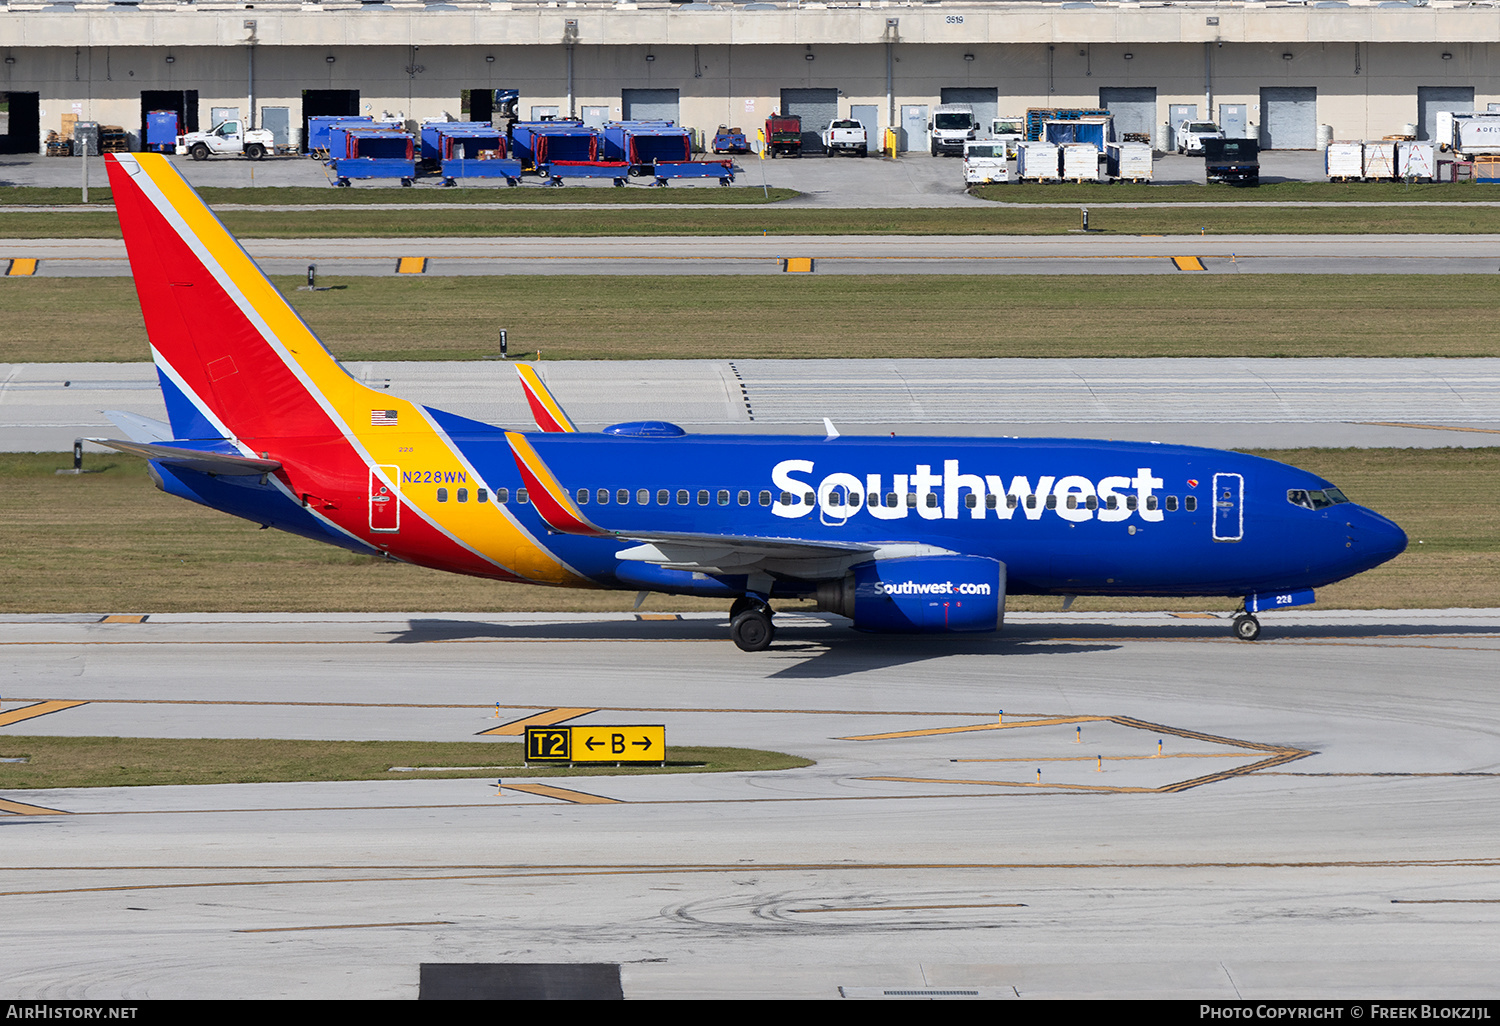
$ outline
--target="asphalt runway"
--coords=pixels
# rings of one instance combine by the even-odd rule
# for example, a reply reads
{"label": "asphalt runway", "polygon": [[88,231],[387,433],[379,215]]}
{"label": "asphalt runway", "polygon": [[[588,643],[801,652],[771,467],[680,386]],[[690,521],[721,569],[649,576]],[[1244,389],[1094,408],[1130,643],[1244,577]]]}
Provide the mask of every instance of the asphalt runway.
{"label": "asphalt runway", "polygon": [[[395,275],[400,258],[425,257],[425,274],[432,276],[594,274],[663,275],[780,275],[786,258],[812,258],[814,275],[884,274],[906,276],[940,274],[1495,274],[1500,271],[1500,235],[1107,236],[1079,233],[1069,236],[737,236],[690,238],[564,238],[250,239],[243,244],[267,274],[304,276],[312,263],[322,277]],[[38,277],[121,277],[130,275],[123,241],[103,239],[0,241],[0,265],[17,258],[35,259]]]}
{"label": "asphalt runway", "polygon": [[[586,431],[640,418],[674,421],[694,432],[825,433],[823,417],[844,434],[917,434],[1099,437],[1229,447],[1439,447],[1500,445],[1500,359],[1330,359],[1092,359],[616,361],[543,361],[535,366],[571,417]],[[0,451],[70,451],[76,438],[118,436],[102,411],[121,410],[163,420],[167,417],[151,363],[127,364],[0,364]],[[529,430],[535,427],[513,367],[498,359],[466,362],[350,362],[347,371],[373,388],[488,423]]]}
{"label": "asphalt runway", "polygon": [[732,649],[721,615],[304,615],[0,616],[0,736],[21,734],[473,740],[482,732],[562,708],[575,724],[664,723],[669,744],[739,745],[791,752],[817,761],[805,770],[715,775],[577,776],[546,780],[383,781],[6,791],[0,822],[0,912],[13,936],[5,968],[8,998],[414,998],[423,964],[592,962],[618,966],[625,997],[879,997],[894,990],[923,996],[1403,999],[1492,998],[1500,882],[1496,679],[1500,610],[1271,613],[1260,643],[1231,641],[1228,620],[1181,614],[1014,614],[998,637],[861,637],[831,618],[786,616],[773,648],[750,656]]}

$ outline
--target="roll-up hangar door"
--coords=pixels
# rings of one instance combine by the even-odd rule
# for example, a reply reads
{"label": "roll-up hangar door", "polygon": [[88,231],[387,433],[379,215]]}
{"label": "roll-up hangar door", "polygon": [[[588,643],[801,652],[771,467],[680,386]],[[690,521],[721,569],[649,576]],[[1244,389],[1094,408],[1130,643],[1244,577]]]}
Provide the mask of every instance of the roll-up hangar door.
{"label": "roll-up hangar door", "polygon": [[1316,149],[1317,142],[1316,87],[1264,87],[1260,90],[1261,112],[1261,149]]}
{"label": "roll-up hangar door", "polygon": [[940,101],[944,104],[967,104],[971,106],[980,129],[979,136],[986,137],[990,135],[994,119],[998,116],[998,88],[955,87],[940,89]]}
{"label": "roll-up hangar door", "polygon": [[675,89],[623,89],[622,94],[622,114],[624,120],[653,120],[668,121],[675,125],[679,125],[679,91]]}
{"label": "roll-up hangar door", "polygon": [[1167,140],[1157,139],[1156,89],[1152,87],[1107,87],[1100,89],[1100,106],[1110,112],[1113,117],[1113,134],[1115,140],[1121,140],[1126,133],[1139,134],[1153,141],[1154,148],[1161,149],[1167,145]]}
{"label": "roll-up hangar door", "polygon": [[1434,135],[1437,111],[1460,112],[1474,110],[1475,89],[1471,87],[1417,87],[1419,140],[1431,141]]}
{"label": "roll-up hangar door", "polygon": [[804,153],[823,153],[821,132],[838,116],[838,89],[781,89],[781,114],[800,116],[802,131],[802,149]]}

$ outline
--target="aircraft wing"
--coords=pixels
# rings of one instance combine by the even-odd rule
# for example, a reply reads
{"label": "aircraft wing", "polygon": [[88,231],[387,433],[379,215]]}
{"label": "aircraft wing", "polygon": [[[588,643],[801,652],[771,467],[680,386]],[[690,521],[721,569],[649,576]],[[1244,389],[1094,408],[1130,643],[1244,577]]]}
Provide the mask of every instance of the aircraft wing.
{"label": "aircraft wing", "polygon": [[88,441],[147,459],[206,473],[230,476],[251,476],[267,474],[280,469],[282,465],[279,461],[218,452],[193,449],[169,445],[89,437]]}

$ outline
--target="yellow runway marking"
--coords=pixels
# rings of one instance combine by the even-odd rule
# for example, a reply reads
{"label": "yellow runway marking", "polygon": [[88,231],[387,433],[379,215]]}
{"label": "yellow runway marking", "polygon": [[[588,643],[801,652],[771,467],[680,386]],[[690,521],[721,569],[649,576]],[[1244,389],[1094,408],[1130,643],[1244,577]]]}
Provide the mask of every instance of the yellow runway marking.
{"label": "yellow runway marking", "polygon": [[129,623],[133,624],[144,623],[148,618],[149,614],[144,615],[138,614],[114,614],[103,617],[99,622],[111,624],[120,623]]}
{"label": "yellow runway marking", "polygon": [[406,927],[437,926],[453,925],[452,921],[416,921],[406,922],[324,925],[269,928],[246,928],[232,931],[238,933],[260,933],[355,929]]}
{"label": "yellow runway marking", "polygon": [[593,708],[555,708],[531,716],[509,722],[501,726],[480,732],[477,736],[523,736],[528,726],[550,726],[600,710]]}
{"label": "yellow runway marking", "polygon": [[812,273],[814,269],[814,259],[802,257],[800,258],[782,258],[782,271],[789,273]]}
{"label": "yellow runway marking", "polygon": [[35,274],[38,266],[38,258],[12,258],[7,265],[6,276],[31,276]]}
{"label": "yellow runway marking", "polygon": [[1488,429],[1484,428],[1400,422],[1359,422],[1366,426],[1386,426],[1421,429],[1500,434],[1500,429]]}
{"label": "yellow runway marking", "polygon": [[1177,612],[1171,614],[1174,618],[1183,619],[1219,619],[1218,615],[1213,613],[1197,612]]}
{"label": "yellow runway marking", "polygon": [[503,789],[523,792],[542,797],[552,798],[576,804],[619,804],[624,803],[619,800],[539,783],[515,783],[504,785]]}
{"label": "yellow runway marking", "polygon": [[6,726],[44,715],[87,704],[85,701],[71,701],[56,700],[41,702],[0,713],[0,726]]}
{"label": "yellow runway marking", "polygon": [[[333,876],[313,878],[150,883],[3,891],[0,897],[226,887],[276,887],[301,885],[370,884],[385,886],[393,882],[443,882],[455,880],[702,874],[743,874],[746,864],[639,864],[631,865],[576,866],[447,865],[426,867],[442,875],[415,874],[414,867],[386,865],[354,866],[271,865],[212,867],[204,866],[16,867],[26,871],[86,871],[90,873],[133,871],[239,871],[376,872],[379,876]],[[1346,860],[1229,862],[1217,861],[1150,863],[1067,862],[1037,863],[855,863],[755,864],[755,873],[842,871],[924,872],[934,870],[1162,870],[1308,869],[1325,868],[1379,869],[1400,868],[1435,869],[1500,867],[1497,859],[1405,859],[1401,860]]]}
{"label": "yellow runway marking", "polygon": [[890,911],[951,910],[963,909],[1016,908],[1029,907],[1024,903],[995,903],[991,904],[963,904],[887,906],[849,907],[804,908],[787,910],[794,913],[883,912]]}
{"label": "yellow runway marking", "polygon": [[1254,757],[1259,753],[1251,752],[1236,752],[1232,753],[1169,753],[1161,755],[1117,755],[1027,758],[1018,757],[994,758],[964,758],[951,760],[955,763],[985,763],[998,762],[1002,763],[1017,762],[1021,763],[1044,762],[1095,762],[1099,757],[1107,762],[1183,758],[1245,758]]}
{"label": "yellow runway marking", "polygon": [[65,811],[36,806],[7,799],[0,798],[0,812],[18,815],[69,815]]}
{"label": "yellow runway marking", "polygon": [[836,738],[840,740],[861,741],[881,740],[983,731],[1009,729],[1013,728],[1098,722],[1110,719],[1109,717],[1083,716],[1009,722],[1003,724],[999,722],[951,727],[933,728]]}
{"label": "yellow runway marking", "polygon": [[673,613],[638,613],[635,618],[639,621],[674,621],[681,620],[681,615]]}
{"label": "yellow runway marking", "polygon": [[401,274],[424,274],[427,267],[427,258],[419,257],[400,257],[395,272]]}
{"label": "yellow runway marking", "polygon": [[1200,258],[1193,256],[1186,257],[1172,257],[1172,261],[1178,270],[1189,271],[1202,271],[1206,269]]}

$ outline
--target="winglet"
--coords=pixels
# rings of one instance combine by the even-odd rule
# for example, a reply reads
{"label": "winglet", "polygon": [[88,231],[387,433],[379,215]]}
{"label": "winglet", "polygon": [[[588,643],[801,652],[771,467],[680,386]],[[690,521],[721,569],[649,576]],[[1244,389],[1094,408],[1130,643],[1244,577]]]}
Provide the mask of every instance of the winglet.
{"label": "winglet", "polygon": [[506,436],[522,478],[526,483],[530,500],[549,527],[560,533],[600,537],[611,536],[588,520],[523,435],[515,432],[506,432]]}
{"label": "winglet", "polygon": [[544,432],[577,432],[576,428],[542,381],[533,366],[519,362],[516,367],[527,399],[538,428]]}

